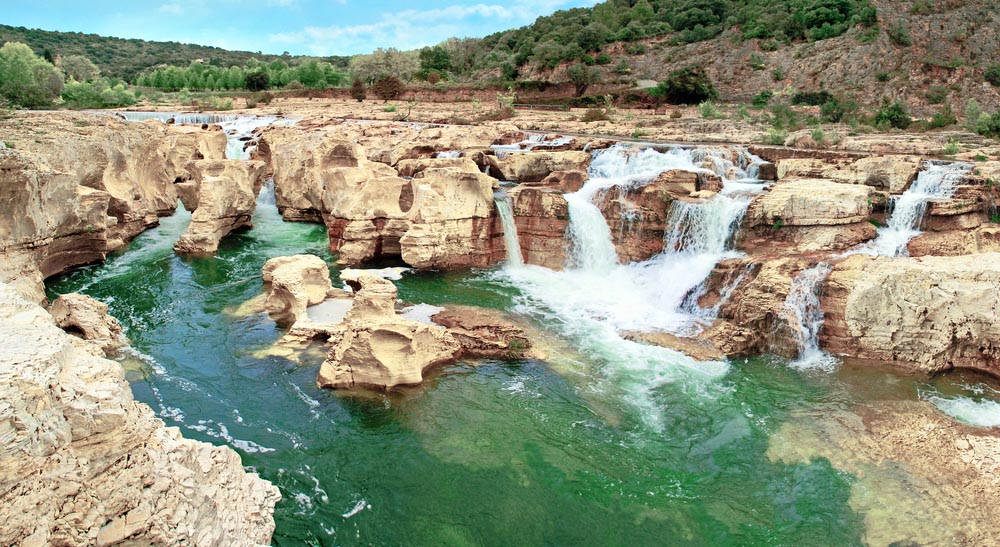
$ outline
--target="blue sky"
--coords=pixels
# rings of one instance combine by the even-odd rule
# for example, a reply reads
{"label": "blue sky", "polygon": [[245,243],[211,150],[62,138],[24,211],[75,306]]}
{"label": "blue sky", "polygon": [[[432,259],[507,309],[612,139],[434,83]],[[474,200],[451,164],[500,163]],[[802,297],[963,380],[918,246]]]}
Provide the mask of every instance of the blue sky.
{"label": "blue sky", "polygon": [[449,37],[480,37],[497,31],[529,24],[538,16],[547,15],[559,9],[594,5],[598,0],[484,0],[480,3],[465,3],[452,0],[413,1],[388,0],[132,0],[127,2],[103,0],[82,1],[76,0],[31,1],[3,0],[0,23],[48,30],[75,31],[120,37],[202,44],[241,50],[310,55],[342,55],[370,52],[379,46],[412,49],[437,43]]}

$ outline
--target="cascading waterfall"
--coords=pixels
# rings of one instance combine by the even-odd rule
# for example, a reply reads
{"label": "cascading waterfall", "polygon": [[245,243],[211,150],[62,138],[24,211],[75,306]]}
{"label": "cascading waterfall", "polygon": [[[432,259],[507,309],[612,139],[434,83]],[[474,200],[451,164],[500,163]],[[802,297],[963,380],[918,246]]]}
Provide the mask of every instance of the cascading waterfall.
{"label": "cascading waterfall", "polygon": [[900,196],[892,198],[892,213],[886,225],[878,230],[878,237],[871,242],[860,246],[847,254],[870,254],[882,256],[907,256],[907,243],[920,233],[920,227],[923,221],[929,202],[936,199],[947,199],[953,195],[956,187],[970,170],[972,166],[964,163],[938,164],[928,163],[911,186]]}
{"label": "cascading waterfall", "polygon": [[820,304],[819,295],[820,288],[833,269],[829,263],[820,263],[815,266],[801,272],[794,278],[789,293],[784,302],[784,309],[795,323],[791,325],[799,355],[790,365],[799,369],[818,369],[829,370],[837,366],[837,359],[820,349],[818,341],[819,332],[823,325],[824,317]]}
{"label": "cascading waterfall", "polygon": [[518,267],[524,264],[518,236],[513,214],[513,204],[511,198],[503,189],[494,194],[494,201],[502,225],[508,266]]}
{"label": "cascading waterfall", "polygon": [[227,136],[226,159],[249,159],[250,155],[257,145],[257,137],[253,134],[256,129],[270,125],[289,125],[294,124],[295,120],[281,119],[275,116],[243,116],[218,123]]}
{"label": "cascading waterfall", "polygon": [[[698,318],[681,307],[686,294],[703,282],[718,261],[728,255],[737,255],[729,245],[751,199],[747,192],[723,192],[701,203],[674,203],[664,253],[642,263],[620,264],[607,221],[593,200],[600,193],[617,186],[624,191],[646,185],[664,171],[683,170],[719,175],[727,185],[733,178],[746,179],[747,164],[734,164],[723,155],[699,150],[672,149],[664,152],[618,146],[595,152],[589,170],[590,178],[580,191],[565,196],[569,206],[571,247],[567,270],[558,272],[539,267],[507,268],[498,275],[521,289],[520,311],[550,322],[581,349],[605,364],[605,370],[639,407],[656,407],[650,391],[668,382],[703,386],[729,369],[724,362],[701,363],[673,350],[630,342],[621,336],[630,331],[689,332],[697,326]],[[642,413],[649,421],[656,422],[657,410]],[[749,191],[761,191],[764,186],[756,182]]]}

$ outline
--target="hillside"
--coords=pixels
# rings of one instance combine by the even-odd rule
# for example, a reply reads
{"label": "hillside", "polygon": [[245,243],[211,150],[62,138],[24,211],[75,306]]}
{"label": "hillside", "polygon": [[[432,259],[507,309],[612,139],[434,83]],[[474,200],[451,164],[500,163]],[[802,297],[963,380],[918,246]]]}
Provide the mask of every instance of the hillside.
{"label": "hillside", "polygon": [[[688,30],[675,30],[665,21],[639,27],[655,34],[635,39],[619,30],[617,36],[631,39],[610,41],[583,58],[571,55],[554,60],[543,57],[553,41],[559,41],[566,52],[576,44],[569,38],[553,34],[560,30],[544,17],[532,26],[485,38],[483,45],[496,44],[486,57],[500,58],[500,52],[513,43],[513,62],[524,61],[516,68],[520,80],[567,81],[569,68],[583,61],[601,72],[602,90],[634,84],[637,80],[662,80],[672,71],[693,65],[703,66],[718,89],[722,101],[747,103],[759,92],[769,90],[777,94],[793,90],[826,90],[872,106],[884,98],[905,101],[912,109],[931,111],[948,101],[959,109],[972,97],[992,111],[1000,107],[1000,88],[986,82],[985,74],[990,67],[1000,64],[1000,5],[994,0],[941,0],[932,3],[924,1],[872,0],[877,15],[872,25],[856,24],[834,37],[815,40],[763,34],[738,23],[738,17],[730,16],[702,40],[693,40]],[[587,10],[555,13],[552,17],[565,21],[580,17],[576,29],[594,15]],[[476,77],[480,79],[496,78],[503,69],[483,63]],[[730,2],[705,0],[702,4],[738,6],[766,3],[762,1]],[[516,51],[525,51],[532,40],[536,40],[532,54],[518,58]],[[611,0],[594,8],[599,11],[603,5],[621,2]],[[773,3],[794,4],[794,0]],[[666,12],[662,8],[653,18]]]}
{"label": "hillside", "polygon": [[[215,47],[173,42],[162,42],[110,37],[74,32],[59,32],[0,25],[0,44],[11,41],[28,44],[40,57],[47,50],[53,55],[83,55],[89,58],[100,68],[103,75],[119,78],[130,82],[145,69],[159,65],[187,66],[194,59],[201,59],[210,64],[223,67],[242,66],[251,58],[266,61],[290,58],[281,56],[241,51],[233,51]],[[326,59],[336,66],[347,67],[347,57]]]}

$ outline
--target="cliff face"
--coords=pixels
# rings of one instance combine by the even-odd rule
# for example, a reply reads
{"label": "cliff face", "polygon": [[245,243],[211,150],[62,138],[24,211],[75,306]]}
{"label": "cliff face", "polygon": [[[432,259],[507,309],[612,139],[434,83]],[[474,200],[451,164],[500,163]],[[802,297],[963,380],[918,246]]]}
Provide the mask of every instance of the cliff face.
{"label": "cliff face", "polygon": [[174,213],[178,196],[174,183],[191,178],[184,165],[195,159],[222,156],[226,138],[219,133],[195,133],[189,128],[170,128],[158,122],[128,123],[111,116],[70,113],[23,114],[0,122],[0,130],[14,148],[0,149],[0,281],[8,282],[37,303],[45,300],[41,280],[80,265],[102,261],[108,253],[123,249],[132,238],[158,223],[158,217]]}
{"label": "cliff face", "polygon": [[274,527],[272,510],[280,495],[275,487],[243,469],[239,456],[232,450],[182,438],[177,428],[167,428],[146,405],[133,400],[120,364],[95,356],[91,344],[61,331],[44,309],[26,300],[11,287],[0,282],[0,440],[0,523],[0,543],[29,546],[72,545],[246,546],[268,544]]}

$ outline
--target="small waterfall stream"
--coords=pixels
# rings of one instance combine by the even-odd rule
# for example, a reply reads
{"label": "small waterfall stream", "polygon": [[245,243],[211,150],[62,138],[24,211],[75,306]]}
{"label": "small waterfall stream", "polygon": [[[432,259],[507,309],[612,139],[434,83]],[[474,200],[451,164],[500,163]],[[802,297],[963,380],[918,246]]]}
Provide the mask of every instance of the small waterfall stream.
{"label": "small waterfall stream", "polygon": [[929,202],[936,199],[947,199],[953,195],[956,186],[971,169],[971,165],[963,163],[939,164],[928,163],[910,187],[902,194],[892,198],[892,213],[886,225],[878,230],[878,237],[873,241],[863,245],[848,254],[862,253],[883,256],[907,256],[907,243],[921,232],[920,228],[927,210]]}
{"label": "small waterfall stream", "polygon": [[829,263],[820,263],[815,266],[799,273],[794,279],[784,304],[785,311],[794,322],[790,325],[793,329],[794,338],[799,353],[797,359],[790,364],[793,368],[830,370],[837,365],[837,359],[820,349],[818,339],[819,332],[822,327],[824,318],[820,303],[819,294],[822,284],[830,274],[832,267]]}
{"label": "small waterfall stream", "polygon": [[503,189],[494,194],[494,202],[502,225],[508,266],[518,267],[524,264],[513,213],[513,204],[511,198]]}

